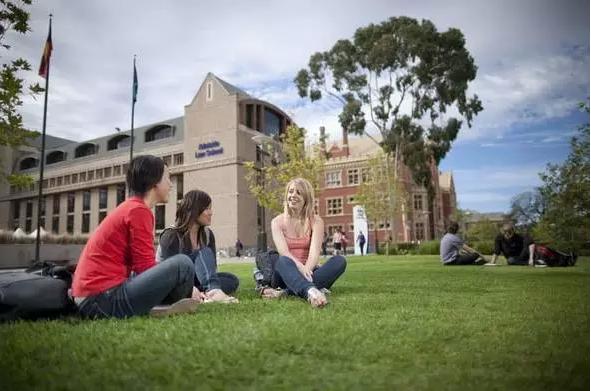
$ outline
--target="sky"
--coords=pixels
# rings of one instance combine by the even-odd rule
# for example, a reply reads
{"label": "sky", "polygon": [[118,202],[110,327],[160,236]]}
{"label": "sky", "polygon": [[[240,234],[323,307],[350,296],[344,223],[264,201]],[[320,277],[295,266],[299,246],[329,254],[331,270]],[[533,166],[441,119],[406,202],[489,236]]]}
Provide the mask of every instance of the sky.
{"label": "sky", "polygon": [[[132,57],[137,54],[139,90],[135,113],[135,125],[140,126],[180,116],[209,72],[261,99],[277,105],[308,131],[309,141],[317,140],[319,126],[325,126],[331,140],[337,140],[341,133],[338,117],[341,108],[330,99],[312,103],[299,97],[292,81],[298,70],[305,67],[312,53],[329,50],[338,39],[350,39],[357,28],[398,15],[431,20],[441,32],[453,27],[463,31],[467,48],[478,66],[477,77],[469,84],[469,95],[478,94],[485,109],[476,117],[470,129],[465,125],[439,169],[453,172],[459,207],[484,212],[507,212],[513,196],[541,185],[538,174],[550,163],[562,162],[569,153],[569,140],[576,132],[578,126],[589,121],[589,115],[579,111],[578,104],[589,98],[589,2],[576,0],[558,1],[535,0],[413,1],[351,0],[347,1],[271,0],[231,1],[226,0],[178,1],[128,0],[34,1],[31,7],[31,32],[25,35],[9,34],[3,39],[13,48],[2,53],[2,61],[19,56],[29,60],[34,70],[24,75],[27,81],[44,82],[36,73],[47,33],[49,12],[53,14],[53,37],[47,131],[51,135],[81,141],[114,133],[116,128],[130,129]],[[26,96],[21,112],[26,126],[38,130],[42,128],[43,98]]]}

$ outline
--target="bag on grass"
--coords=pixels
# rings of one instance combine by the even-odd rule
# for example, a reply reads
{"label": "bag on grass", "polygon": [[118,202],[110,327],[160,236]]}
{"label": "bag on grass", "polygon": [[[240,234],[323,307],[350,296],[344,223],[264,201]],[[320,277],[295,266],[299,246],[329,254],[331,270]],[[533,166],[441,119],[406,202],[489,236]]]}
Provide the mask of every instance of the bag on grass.
{"label": "bag on grass", "polygon": [[34,271],[0,273],[0,321],[10,321],[21,319],[53,318],[75,312],[76,307],[68,295],[68,290],[71,286],[72,274],[68,267],[59,266],[46,262],[30,269]]}
{"label": "bag on grass", "polygon": [[275,265],[279,257],[279,253],[273,249],[266,252],[260,252],[256,254],[255,260],[256,268],[259,270],[255,270],[254,276],[256,284],[256,289],[259,290],[266,287],[278,288],[278,283],[275,272]]}
{"label": "bag on grass", "polygon": [[576,255],[572,254],[566,254],[552,249],[546,246],[542,245],[536,244],[534,254],[536,259],[542,260],[550,267],[561,267],[574,266],[577,259]]}

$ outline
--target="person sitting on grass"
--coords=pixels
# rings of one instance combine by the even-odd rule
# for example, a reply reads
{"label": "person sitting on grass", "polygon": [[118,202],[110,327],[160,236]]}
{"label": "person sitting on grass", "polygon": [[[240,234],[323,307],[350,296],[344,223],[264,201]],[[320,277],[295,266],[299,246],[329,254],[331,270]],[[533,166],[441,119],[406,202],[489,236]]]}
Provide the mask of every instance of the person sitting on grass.
{"label": "person sitting on grass", "polygon": [[492,258],[492,263],[496,263],[498,255],[502,254],[505,256],[508,265],[527,265],[541,267],[547,266],[543,260],[534,260],[535,250],[535,244],[529,236],[525,235],[523,236],[515,232],[515,227],[511,223],[507,223],[502,226],[501,233],[495,238],[494,251]]}
{"label": "person sitting on grass", "polygon": [[175,225],[164,230],[161,235],[157,258],[159,262],[179,253],[188,255],[194,263],[194,285],[197,290],[205,292],[204,298],[206,302],[213,302],[236,303],[237,299],[229,295],[235,292],[240,284],[237,277],[231,273],[217,272],[216,249],[215,236],[209,227],[212,219],[212,200],[208,194],[199,190],[193,190],[186,193],[177,210]]}
{"label": "person sitting on grass", "polygon": [[457,222],[452,221],[449,225],[446,233],[441,240],[440,245],[440,253],[442,265],[481,265],[486,263],[486,260],[478,252],[466,245],[462,239],[457,234],[459,230],[459,226]]}
{"label": "person sitting on grass", "polygon": [[278,277],[279,285],[288,289],[286,291],[269,288],[262,289],[261,294],[263,298],[273,298],[281,296],[285,292],[306,299],[314,307],[319,308],[325,306],[328,302],[323,290],[328,290],[346,269],[346,259],[340,255],[335,255],[321,266],[318,265],[324,230],[324,224],[322,219],[314,213],[314,195],[313,188],[309,181],[301,178],[292,179],[287,185],[284,198],[284,212],[273,219],[271,224],[273,240],[279,256],[274,271]]}
{"label": "person sitting on grass", "polygon": [[[125,318],[133,316],[151,314],[158,316],[195,311],[202,300],[198,294],[193,294],[193,282],[194,268],[190,258],[183,254],[178,254],[159,264],[155,263],[154,240],[154,217],[152,209],[156,203],[167,202],[171,185],[168,170],[162,159],[149,155],[133,157],[126,175],[126,181],[130,194],[129,198],[108,214],[90,237],[80,256],[73,278],[72,295],[81,315],[88,318]],[[172,305],[155,307],[163,303]]]}

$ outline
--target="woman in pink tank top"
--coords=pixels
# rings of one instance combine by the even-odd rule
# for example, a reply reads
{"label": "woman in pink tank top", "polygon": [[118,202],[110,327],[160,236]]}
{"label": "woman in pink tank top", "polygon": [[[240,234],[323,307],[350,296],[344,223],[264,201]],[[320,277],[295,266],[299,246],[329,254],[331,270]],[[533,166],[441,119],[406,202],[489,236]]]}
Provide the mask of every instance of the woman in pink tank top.
{"label": "woman in pink tank top", "polygon": [[283,289],[264,288],[261,293],[263,298],[274,298],[279,297],[285,293],[299,296],[307,300],[314,307],[322,307],[328,303],[325,293],[345,270],[346,266],[346,259],[339,255],[332,257],[320,267],[319,262],[324,232],[324,221],[314,213],[314,191],[310,182],[302,178],[297,178],[292,180],[287,184],[284,199],[284,212],[272,219],[272,233],[275,246],[280,256],[275,265],[275,272]]}

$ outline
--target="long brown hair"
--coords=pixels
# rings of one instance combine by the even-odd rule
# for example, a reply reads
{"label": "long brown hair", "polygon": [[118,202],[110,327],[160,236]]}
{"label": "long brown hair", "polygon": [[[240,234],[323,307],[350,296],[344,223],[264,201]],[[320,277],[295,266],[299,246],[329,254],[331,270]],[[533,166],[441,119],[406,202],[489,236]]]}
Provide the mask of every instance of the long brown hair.
{"label": "long brown hair", "polygon": [[[176,212],[176,217],[175,224],[176,228],[183,238],[185,245],[188,243],[190,248],[189,229],[196,223],[198,218],[211,204],[211,197],[206,192],[199,190],[191,190],[185,194]],[[200,226],[197,235],[200,246],[202,247],[207,245],[206,241],[205,226]]]}

